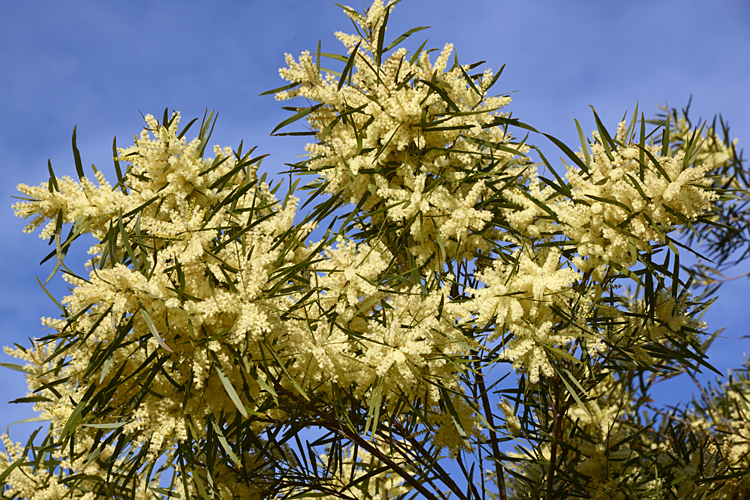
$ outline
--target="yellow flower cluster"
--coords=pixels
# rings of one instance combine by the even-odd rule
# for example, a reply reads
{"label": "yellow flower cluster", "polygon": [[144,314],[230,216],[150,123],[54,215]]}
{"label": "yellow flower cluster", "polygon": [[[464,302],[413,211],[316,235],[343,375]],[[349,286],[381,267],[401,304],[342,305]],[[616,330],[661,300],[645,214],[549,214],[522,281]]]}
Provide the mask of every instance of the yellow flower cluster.
{"label": "yellow flower cluster", "polygon": [[[13,206],[18,217],[32,218],[27,228],[55,241],[60,260],[70,243],[60,233],[64,224],[73,224],[72,238],[88,233],[95,239],[86,273],[65,272],[71,293],[61,301],[65,319],[42,319],[54,333],[9,353],[25,361],[30,395],[42,417],[51,421],[51,441],[72,444],[50,452],[58,476],[19,462],[23,449],[8,440],[0,464],[13,494],[36,498],[101,498],[92,492],[136,454],[145,462],[189,457],[190,483],[178,474],[172,492],[190,498],[207,484],[217,499],[261,498],[278,478],[277,459],[290,469],[299,464],[284,456],[285,444],[265,447],[261,432],[319,427],[343,439],[358,431],[376,440],[385,427],[410,427],[416,437],[426,432],[437,453],[446,447],[453,457],[503,430],[493,428],[483,374],[505,361],[528,383],[523,397],[543,397],[520,421],[507,399],[499,402],[508,433],[520,437],[533,426],[553,419],[554,440],[576,452],[569,471],[584,478],[592,498],[623,498],[627,488],[647,498],[662,482],[642,479],[620,403],[633,397],[614,376],[596,372],[617,362],[651,365],[669,343],[693,344],[704,325],[693,319],[691,295],[646,290],[645,299],[615,296],[616,280],[638,277],[628,269],[648,260],[655,244],[670,244],[668,233],[709,214],[718,198],[708,175],[731,151],[717,139],[695,150],[635,142],[631,124],[621,123],[612,139],[601,127],[568,169],[553,183],[527,158],[528,146],[512,142],[506,126],[521,124],[500,111],[511,98],[488,95],[497,78],[491,71],[470,75],[475,65],[459,65],[448,43],[433,61],[428,52],[382,47],[386,17],[394,4],[377,0],[363,15],[344,8],[358,27],[358,35],[336,33],[348,56],[303,52],[297,60],[289,54],[279,75],[291,84],[276,94],[277,100],[304,98],[311,106],[297,109],[296,119],[305,117],[317,142],[306,145],[309,158],[292,169],[320,176],[305,188],[333,196],[301,223],[296,221],[298,201],[291,189],[283,201],[257,171],[263,157],[215,147],[213,158],[205,157],[207,127],[190,143],[178,129],[179,113],[160,123],[150,114],[134,145],[117,152],[118,183],[113,186],[102,175],[54,178],[42,186],[18,186],[28,199]],[[325,494],[371,477],[349,492],[355,498],[393,498],[408,490],[392,473],[378,471],[389,452],[381,442],[372,455],[349,445]],[[510,487],[518,499],[538,495],[554,448],[543,437],[530,466],[519,460]],[[747,426],[736,421],[737,432],[716,445],[732,464],[747,461]],[[357,203],[345,222],[316,241],[305,241],[343,203]],[[139,470],[134,498],[148,498],[154,483]],[[340,76],[320,67],[320,57],[332,57],[346,65]],[[317,464],[329,469],[330,457],[309,452]],[[402,459],[415,440],[404,439],[397,449]],[[112,435],[129,437],[127,454]],[[681,121],[674,137],[690,140]],[[85,474],[73,487],[68,471]],[[649,277],[664,282],[663,265]],[[555,419],[546,413],[553,398]],[[738,479],[736,492],[748,486]]]}
{"label": "yellow flower cluster", "polygon": [[561,329],[558,325],[566,320],[555,311],[569,309],[568,303],[580,299],[572,287],[581,274],[569,268],[560,267],[561,253],[558,248],[534,253],[528,250],[518,256],[517,261],[506,263],[499,259],[495,261],[493,267],[477,273],[477,277],[485,286],[472,292],[474,299],[470,304],[477,312],[477,321],[481,324],[496,322],[496,330],[489,340],[493,340],[508,332],[513,335],[501,354],[501,358],[510,360],[518,371],[528,371],[530,381],[535,384],[541,375],[552,376],[554,372],[548,358],[558,357],[550,349],[567,346],[579,336],[574,324]]}
{"label": "yellow flower cluster", "polygon": [[[280,238],[292,230],[297,199],[290,197],[279,204],[267,184],[254,181],[254,164],[216,147],[216,158],[201,158],[199,138],[189,143],[178,135],[179,115],[165,128],[149,115],[146,128],[133,147],[119,150],[119,161],[132,163],[118,191],[99,176],[100,188],[94,189],[84,177],[79,185],[70,179],[57,181],[58,188],[19,186],[32,200],[15,205],[18,216],[36,216],[31,228],[51,219],[53,232],[58,215],[96,237],[88,278],[65,274],[73,290],[61,303],[76,317],[70,322],[48,319],[44,322],[62,334],[69,329],[80,333],[66,344],[36,342],[31,350],[7,350],[27,362],[29,389],[44,399],[34,406],[50,422],[57,438],[77,416],[77,402],[92,391],[106,396],[107,413],[101,418],[89,418],[89,424],[117,426],[136,437],[133,446],[146,446],[151,457],[173,449],[190,435],[204,439],[207,429],[192,422],[237,413],[265,415],[271,419],[284,416],[270,402],[276,390],[311,391],[319,398],[333,397],[334,387],[350,388],[355,399],[396,404],[400,396],[425,399],[426,408],[435,408],[449,396],[467,429],[480,429],[477,418],[460,397],[443,394],[424,380],[444,376],[445,386],[459,394],[458,369],[446,359],[468,352],[469,344],[455,324],[466,311],[448,303],[449,286],[425,298],[418,287],[385,291],[377,286],[392,256],[386,248],[348,241],[324,245],[322,254],[305,272],[314,296],[287,279],[283,271],[310,257],[314,244],[302,248],[297,240],[285,241]],[[452,420],[432,409],[432,421],[441,430],[442,446],[463,447]],[[97,427],[84,427],[76,437],[77,444],[91,447]],[[62,367],[49,360],[51,354],[64,346],[69,356]],[[293,361],[282,368],[267,361],[275,356]],[[303,240],[313,227],[309,224],[297,229],[296,237]],[[268,293],[286,285],[288,292]],[[149,390],[139,395],[147,378]]]}
{"label": "yellow flower cluster", "polygon": [[[658,461],[664,467],[674,471],[675,476],[683,479],[675,486],[678,497],[698,497],[711,493],[714,498],[725,500],[748,497],[750,493],[750,476],[744,473],[750,466],[750,413],[748,409],[750,399],[747,365],[741,371],[730,374],[729,380],[714,388],[709,388],[710,394],[705,392],[703,401],[685,414],[684,424],[691,432],[691,446],[678,455],[673,454],[668,443],[653,441],[651,445]],[[714,476],[722,477],[721,481],[715,482],[705,480]]]}
{"label": "yellow flower cluster", "polygon": [[574,165],[568,168],[567,175],[569,197],[562,197],[551,187],[542,185],[535,170],[530,175],[529,195],[523,195],[517,188],[511,195],[511,199],[523,206],[523,210],[507,215],[514,228],[534,238],[560,230],[575,243],[578,255],[572,261],[580,271],[591,273],[597,281],[602,281],[608,264],[626,268],[635,264],[638,252],[649,251],[654,242],[666,243],[665,236],[677,226],[692,222],[712,209],[719,195],[706,188],[711,185],[709,174],[714,167],[712,163],[688,163],[684,151],[662,155],[662,147],[641,145],[628,140],[626,122],[620,122],[613,144],[621,145],[614,149],[595,131],[596,142],[590,144],[590,151],[580,155],[586,162],[586,170]]}
{"label": "yellow flower cluster", "polygon": [[[154,457],[187,438],[189,427],[200,437],[206,428],[190,425],[191,418],[201,421],[204,415],[218,415],[257,408],[264,401],[258,379],[249,378],[235,362],[234,352],[246,348],[246,363],[254,364],[261,356],[258,342],[278,334],[280,299],[266,299],[265,291],[274,284],[270,274],[289,248],[276,242],[293,224],[297,200],[291,196],[281,205],[265,183],[255,181],[256,161],[216,148],[216,158],[203,158],[201,138],[188,142],[178,134],[179,114],[163,127],[149,114],[146,128],[132,147],[119,150],[118,161],[131,163],[124,180],[114,189],[97,173],[98,189],[84,176],[79,184],[66,177],[43,187],[18,186],[32,200],[15,205],[17,216],[35,217],[28,230],[51,220],[41,234],[46,237],[55,230],[58,217],[100,241],[93,248],[88,278],[65,274],[73,292],[61,301],[75,320],[45,320],[62,335],[67,330],[79,333],[65,344],[38,341],[32,349],[8,351],[27,362],[29,389],[44,398],[34,406],[50,422],[56,437],[81,414],[76,402],[92,390],[106,397],[107,412],[89,424],[116,426],[135,436],[134,446],[145,446]],[[84,449],[92,445],[96,427],[83,427],[76,434],[76,444]],[[67,348],[66,362],[47,360],[56,348]],[[229,387],[245,388],[239,397]],[[149,384],[149,391],[138,396],[145,383]]]}
{"label": "yellow flower cluster", "polygon": [[[625,500],[635,494],[640,498],[657,499],[656,491],[663,481],[643,480],[642,474],[644,470],[642,459],[633,447],[630,438],[633,430],[624,423],[623,418],[628,411],[627,403],[631,396],[616,379],[613,375],[607,375],[589,396],[590,400],[570,408],[566,416],[565,430],[561,433],[563,437],[555,458],[564,461],[564,468],[568,473],[576,475],[588,498],[600,500]],[[528,461],[529,456],[524,453],[515,452],[510,455],[520,459],[513,467],[515,473],[510,478],[508,486],[512,493],[509,498],[515,500],[538,498],[546,486],[545,476],[546,470],[538,462]],[[548,461],[551,459],[551,444],[545,443],[538,452]]]}
{"label": "yellow flower cluster", "polygon": [[[331,476],[321,489],[325,494],[317,496],[323,500],[335,500],[340,498],[340,492],[346,491],[350,498],[361,500],[388,500],[395,499],[409,492],[409,488],[403,484],[403,480],[394,473],[383,467],[383,463],[364,449],[351,445],[340,451],[342,457],[334,459],[330,452],[319,457],[319,467],[330,472]],[[390,452],[389,448],[385,443],[373,442],[377,447],[386,454]],[[284,495],[293,495],[293,491],[285,491]]]}
{"label": "yellow flower cluster", "polygon": [[[510,137],[499,127],[493,125],[495,118],[505,116],[497,111],[511,102],[508,96],[491,97],[486,94],[494,81],[492,71],[485,71],[477,83],[468,76],[469,66],[449,65],[454,50],[451,44],[446,45],[433,63],[426,51],[409,58],[405,49],[397,49],[381,63],[377,45],[377,34],[385,12],[381,0],[376,0],[365,17],[350,10],[346,11],[370,37],[337,33],[337,37],[347,48],[352,66],[349,79],[339,80],[318,65],[319,57],[304,51],[297,60],[286,54],[287,67],[280,70],[280,76],[297,87],[276,94],[278,101],[302,97],[316,104],[306,118],[319,142],[306,145],[310,156],[305,168],[319,174],[326,182],[326,191],[353,203],[363,200],[362,213],[374,222],[386,221],[412,236],[407,243],[421,265],[438,256],[438,261],[450,256],[469,258],[478,249],[489,253],[489,246],[477,233],[483,229],[493,215],[479,206],[491,189],[480,179],[467,182],[468,173],[476,169],[477,162],[486,164],[486,175],[501,172],[516,174],[528,147],[509,145]],[[488,159],[487,144],[499,146]]]}

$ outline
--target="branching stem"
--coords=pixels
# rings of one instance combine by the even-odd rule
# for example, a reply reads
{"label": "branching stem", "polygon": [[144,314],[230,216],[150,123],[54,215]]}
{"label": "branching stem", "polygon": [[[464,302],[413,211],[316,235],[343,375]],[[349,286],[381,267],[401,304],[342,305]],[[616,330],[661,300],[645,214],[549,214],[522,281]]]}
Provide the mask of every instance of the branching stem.
{"label": "branching stem", "polygon": [[473,352],[475,359],[474,368],[476,381],[478,385],[486,420],[489,425],[488,431],[493,455],[493,460],[495,468],[499,491],[499,500],[507,500],[507,494],[504,479],[504,471],[500,459],[500,452],[498,442],[492,411],[487,393],[484,377],[476,351]]}
{"label": "branching stem", "polygon": [[546,500],[551,500],[553,491],[555,466],[557,449],[558,429],[559,405],[559,375],[555,373],[553,381],[553,389],[552,414],[553,418],[552,429],[552,437],[549,467],[548,472],[547,483]]}

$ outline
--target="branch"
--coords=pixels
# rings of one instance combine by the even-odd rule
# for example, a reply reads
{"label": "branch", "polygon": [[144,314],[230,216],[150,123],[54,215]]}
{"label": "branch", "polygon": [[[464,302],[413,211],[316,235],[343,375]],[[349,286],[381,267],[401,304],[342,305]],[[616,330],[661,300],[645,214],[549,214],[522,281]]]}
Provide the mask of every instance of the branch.
{"label": "branch", "polygon": [[558,429],[559,391],[559,376],[556,372],[553,380],[554,396],[552,408],[553,414],[553,423],[551,448],[547,482],[546,500],[551,500],[552,496],[557,448]]}
{"label": "branch", "polygon": [[344,426],[336,419],[328,413],[322,411],[305,400],[299,398],[297,394],[290,391],[283,387],[278,378],[271,375],[268,370],[264,370],[267,376],[273,381],[275,390],[282,393],[296,400],[314,414],[323,420],[320,425],[330,431],[344,436],[351,440],[374,456],[400,476],[407,483],[429,500],[439,500],[435,496],[407,471],[397,464],[368,441]]}
{"label": "branch", "polygon": [[[421,455],[413,454],[414,458],[420,462],[423,466],[434,469],[440,476],[440,480],[445,484],[460,498],[466,500],[465,496],[459,487],[455,483],[450,476],[437,461],[429,463]],[[407,436],[403,427],[400,422],[394,421],[398,431],[402,437],[408,441],[411,446],[424,456],[430,456],[419,441],[410,436]],[[394,448],[399,448],[400,453],[405,457],[409,455],[403,444],[396,441],[390,440],[391,444]],[[443,493],[436,488],[437,493],[445,500],[448,500]],[[378,434],[385,438],[389,438],[384,432],[379,430]],[[432,482],[428,477],[426,480],[432,484]]]}
{"label": "branch", "polygon": [[478,385],[486,420],[489,425],[488,431],[492,448],[493,460],[495,467],[498,484],[500,500],[507,500],[507,494],[504,479],[504,472],[502,464],[500,462],[500,454],[493,416],[484,380],[476,350],[471,353],[477,358],[475,361],[475,378]]}

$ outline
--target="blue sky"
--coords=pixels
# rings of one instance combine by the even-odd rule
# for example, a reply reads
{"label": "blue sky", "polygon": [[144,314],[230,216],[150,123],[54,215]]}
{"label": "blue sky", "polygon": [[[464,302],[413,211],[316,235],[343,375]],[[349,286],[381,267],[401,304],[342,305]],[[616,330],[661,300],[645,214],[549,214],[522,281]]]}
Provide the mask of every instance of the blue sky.
{"label": "blue sky", "polygon": [[[5,2],[0,22],[0,166],[2,170],[0,224],[4,285],[0,307],[0,345],[28,344],[27,337],[41,336],[39,318],[57,311],[36,282],[35,274],[44,280],[52,268],[37,265],[50,249],[35,235],[22,234],[23,221],[14,217],[10,208],[17,183],[37,184],[48,180],[47,162],[50,158],[57,175],[75,174],[70,143],[73,126],[78,125],[78,144],[85,166],[93,164],[114,179],[110,149],[114,135],[121,146],[128,146],[143,124],[139,111],[160,116],[165,107],[183,112],[183,124],[210,108],[220,111],[213,142],[235,148],[241,141],[271,155],[263,164],[265,171],[278,171],[303,153],[304,140],[268,136],[273,127],[288,115],[272,97],[257,94],[284,84],[277,75],[285,52],[314,51],[320,38],[324,52],[342,51],[332,33],[351,30],[351,23],[330,0],[212,1],[113,2],[36,0],[32,2]],[[508,65],[495,88],[501,93],[511,92],[513,115],[574,146],[578,141],[573,119],[577,117],[588,134],[594,127],[589,105],[594,105],[607,126],[614,128],[626,111],[632,112],[637,102],[647,115],[657,112],[657,103],[683,107],[693,95],[693,117],[709,118],[721,112],[744,148],[750,137],[750,3],[742,0],[630,0],[626,2],[535,0],[431,0],[403,0],[390,16],[388,38],[392,39],[414,26],[432,26],[413,36],[412,48],[428,37],[430,48],[454,42],[462,64],[485,60],[493,70]],[[722,370],[741,363],[750,346],[745,325],[750,324],[749,283],[743,278],[725,286],[718,301],[705,317],[711,330],[728,327],[711,352],[712,362]],[[2,369],[0,389],[0,426],[32,416],[30,405],[10,405],[5,402],[27,394],[22,374]],[[689,380],[675,380],[657,390],[656,397],[666,405],[688,400],[696,389]],[[561,155],[545,138],[535,139],[550,160]],[[67,262],[74,269],[82,269],[84,248]],[[14,427],[11,434],[18,439],[32,427],[25,425]],[[66,287],[58,281],[49,287],[61,298]],[[0,361],[14,361],[2,354]]]}

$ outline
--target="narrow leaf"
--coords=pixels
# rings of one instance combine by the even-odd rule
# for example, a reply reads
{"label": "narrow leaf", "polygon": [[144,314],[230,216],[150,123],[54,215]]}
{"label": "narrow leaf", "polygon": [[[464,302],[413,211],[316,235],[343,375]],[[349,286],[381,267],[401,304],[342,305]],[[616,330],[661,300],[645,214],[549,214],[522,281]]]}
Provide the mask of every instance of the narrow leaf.
{"label": "narrow leaf", "polygon": [[140,310],[145,321],[150,331],[159,344],[165,349],[170,352],[173,352],[166,344],[162,339],[155,327],[153,323],[152,319],[142,304],[141,305],[139,301],[140,306]]}
{"label": "narrow leaf", "polygon": [[394,48],[401,42],[407,38],[411,35],[422,30],[428,29],[430,26],[423,26],[421,27],[417,27],[409,30],[400,36],[383,49],[383,52],[387,52]]}
{"label": "narrow leaf", "polygon": [[82,179],[85,175],[83,169],[80,153],[77,147],[76,140],[76,132],[77,126],[74,126],[74,129],[72,137],[72,146],[76,168],[79,178]]}
{"label": "narrow leaf", "polygon": [[573,152],[569,147],[556,138],[548,134],[544,133],[542,134],[549,139],[571,159],[580,169],[586,173],[590,173],[589,172],[588,166],[576,155]]}
{"label": "narrow leaf", "polygon": [[239,459],[235,453],[230,446],[219,425],[212,418],[211,423],[213,428],[217,435],[219,441],[223,448],[229,456],[237,465],[241,467],[241,463]]}
{"label": "narrow leaf", "polygon": [[259,96],[263,96],[273,94],[291,89],[300,85],[301,82],[297,82],[299,83],[294,83],[277,88],[263,92],[263,93],[259,94]]}
{"label": "narrow leaf", "polygon": [[215,367],[218,374],[221,382],[230,398],[244,418],[248,418],[248,414],[246,409],[239,396],[223,370],[217,359],[215,357]]}
{"label": "narrow leaf", "polygon": [[303,109],[292,116],[283,121],[279,124],[272,130],[271,135],[273,135],[278,130],[304,117],[313,112],[322,106],[322,104],[318,104],[313,106]]}
{"label": "narrow leaf", "polygon": [[442,387],[439,387],[443,402],[448,410],[455,427],[464,444],[468,448],[470,448],[470,443],[467,435],[464,429],[456,411],[449,396],[449,392]]}
{"label": "narrow leaf", "polygon": [[28,374],[32,374],[28,370],[20,365],[16,364],[8,363],[0,363],[0,366],[17,371]]}
{"label": "narrow leaf", "polygon": [[347,73],[351,72],[353,68],[354,61],[358,53],[358,50],[361,44],[361,40],[354,48],[348,60],[340,78],[337,88],[340,91],[347,77]]}

